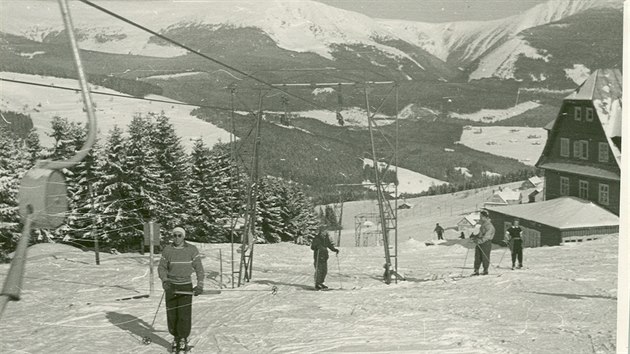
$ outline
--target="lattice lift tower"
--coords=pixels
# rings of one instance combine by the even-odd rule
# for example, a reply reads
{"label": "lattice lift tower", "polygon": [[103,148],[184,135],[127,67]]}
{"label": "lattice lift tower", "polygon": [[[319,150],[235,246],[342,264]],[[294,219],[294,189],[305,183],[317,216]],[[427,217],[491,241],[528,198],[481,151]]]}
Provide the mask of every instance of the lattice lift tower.
{"label": "lattice lift tower", "polygon": [[[363,86],[364,91],[372,158],[374,165],[374,185],[377,196],[378,216],[384,251],[384,280],[388,285],[393,278],[395,282],[404,279],[398,271],[397,186],[397,182],[393,184],[393,206],[390,197],[389,184],[384,182],[379,169],[380,161],[386,157],[377,155],[375,133],[380,132],[387,144],[392,150],[384,170],[388,171],[393,164],[397,176],[398,159],[397,161],[399,124],[398,119],[398,84],[393,81],[365,81],[359,82],[299,83],[272,84],[272,86],[284,89],[295,87],[320,88],[325,87],[338,88],[340,93],[342,86]],[[242,236],[241,255],[239,270],[233,272],[239,275],[238,285],[251,279],[253,258],[255,209],[258,180],[258,157],[262,108],[257,113],[256,129],[252,167],[252,179],[248,188],[248,206],[245,219],[245,225]],[[378,120],[385,120],[392,121],[392,118],[377,118],[376,116],[387,101],[393,97],[396,115],[394,119],[395,127],[395,143],[391,144],[382,131],[379,131]],[[382,86],[380,85],[391,86],[391,88],[376,110],[371,111],[369,92],[372,86]],[[344,121],[339,107],[336,112],[338,119],[341,125]],[[285,112],[285,124],[288,117],[287,101],[283,101]],[[341,96],[337,101],[342,102]],[[263,99],[261,94],[260,103]]]}

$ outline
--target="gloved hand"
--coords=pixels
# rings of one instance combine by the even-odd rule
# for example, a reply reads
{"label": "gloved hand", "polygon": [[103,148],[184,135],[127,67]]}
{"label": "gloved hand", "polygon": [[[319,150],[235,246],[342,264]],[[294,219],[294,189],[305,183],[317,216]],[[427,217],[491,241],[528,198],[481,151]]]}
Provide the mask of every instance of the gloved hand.
{"label": "gloved hand", "polygon": [[171,289],[171,283],[167,280],[168,281],[163,281],[162,283],[164,291],[170,291]]}
{"label": "gloved hand", "polygon": [[336,249],[334,252],[337,254],[339,254],[340,250],[339,252],[339,249]]}
{"label": "gloved hand", "polygon": [[197,296],[203,293],[203,286],[199,285],[197,285],[197,286],[193,288],[193,295],[196,296]]}

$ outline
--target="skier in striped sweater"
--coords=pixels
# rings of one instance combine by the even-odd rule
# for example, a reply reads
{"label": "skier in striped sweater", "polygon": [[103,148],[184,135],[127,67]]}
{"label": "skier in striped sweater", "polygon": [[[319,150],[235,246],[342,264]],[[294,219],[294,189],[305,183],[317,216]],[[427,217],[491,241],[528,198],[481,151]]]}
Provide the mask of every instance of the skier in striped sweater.
{"label": "skier in striped sweater", "polygon": [[[167,321],[169,332],[175,337],[172,346],[172,352],[185,352],[189,350],[188,339],[191,330],[192,296],[184,294],[176,294],[176,292],[192,292],[195,296],[203,293],[204,272],[199,251],[195,246],[185,242],[185,230],[181,227],[177,227],[173,229],[174,237],[172,245],[167,245],[163,250],[158,269],[158,273],[164,287],[167,312]],[[197,285],[193,289],[191,276],[194,271],[196,273]]]}

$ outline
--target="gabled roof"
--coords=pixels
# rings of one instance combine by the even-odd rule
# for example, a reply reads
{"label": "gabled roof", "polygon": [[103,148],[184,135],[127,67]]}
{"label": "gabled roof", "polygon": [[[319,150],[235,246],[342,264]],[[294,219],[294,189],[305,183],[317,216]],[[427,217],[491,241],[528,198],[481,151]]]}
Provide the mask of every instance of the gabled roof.
{"label": "gabled roof", "polygon": [[466,221],[471,225],[473,226],[477,224],[479,222],[480,218],[479,213],[473,213],[465,216],[458,222],[458,224],[465,220]]}
{"label": "gabled roof", "polygon": [[529,178],[528,177],[528,181],[533,185],[536,186],[542,182],[541,178],[537,176],[533,176]]}
{"label": "gabled roof", "polygon": [[611,139],[614,137],[621,137],[621,122],[622,118],[621,105],[622,94],[623,90],[622,74],[619,69],[598,69],[589,76],[586,81],[571,94],[564,99],[567,100],[585,100],[592,101],[595,110],[605,132],[611,149],[618,164],[620,163],[620,151]]}
{"label": "gabled roof", "polygon": [[492,199],[496,200],[498,197],[506,203],[509,201],[517,200],[521,200],[521,195],[520,191],[516,190],[504,189],[504,190],[497,192],[487,199],[487,203],[493,203]]}
{"label": "gabled roof", "polygon": [[533,203],[502,206],[487,206],[488,209],[498,213],[532,221],[547,225],[559,229],[567,229],[619,225],[619,217],[607,210],[591,202],[574,197],[562,197],[550,200]]}
{"label": "gabled roof", "polygon": [[[576,90],[565,98],[564,101],[591,101],[604,131],[608,144],[619,167],[620,165],[621,151],[613,141],[612,138],[621,137],[622,111],[621,101],[622,99],[622,75],[620,69],[598,69],[591,74]],[[553,139],[548,139],[542,154],[536,166],[542,163],[548,151]],[[544,128],[553,132],[559,120],[558,117]]]}

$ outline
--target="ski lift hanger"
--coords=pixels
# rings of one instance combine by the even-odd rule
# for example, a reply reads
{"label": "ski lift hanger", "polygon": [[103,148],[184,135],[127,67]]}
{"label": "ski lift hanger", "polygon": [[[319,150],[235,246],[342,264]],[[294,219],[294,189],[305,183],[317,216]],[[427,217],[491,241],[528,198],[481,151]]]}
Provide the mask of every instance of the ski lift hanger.
{"label": "ski lift hanger", "polygon": [[32,227],[43,228],[54,228],[60,226],[63,222],[68,209],[67,192],[65,180],[61,170],[75,166],[85,158],[93,146],[96,139],[96,121],[94,109],[82,64],[67,0],[58,0],[65,27],[68,34],[76,69],[78,73],[84,105],[88,120],[88,132],[85,144],[74,156],[67,160],[59,161],[40,160],[26,173],[22,179],[18,195],[20,216],[24,225],[19,242],[0,296],[0,318],[8,301],[18,301],[20,297],[26,259],[26,253]]}

